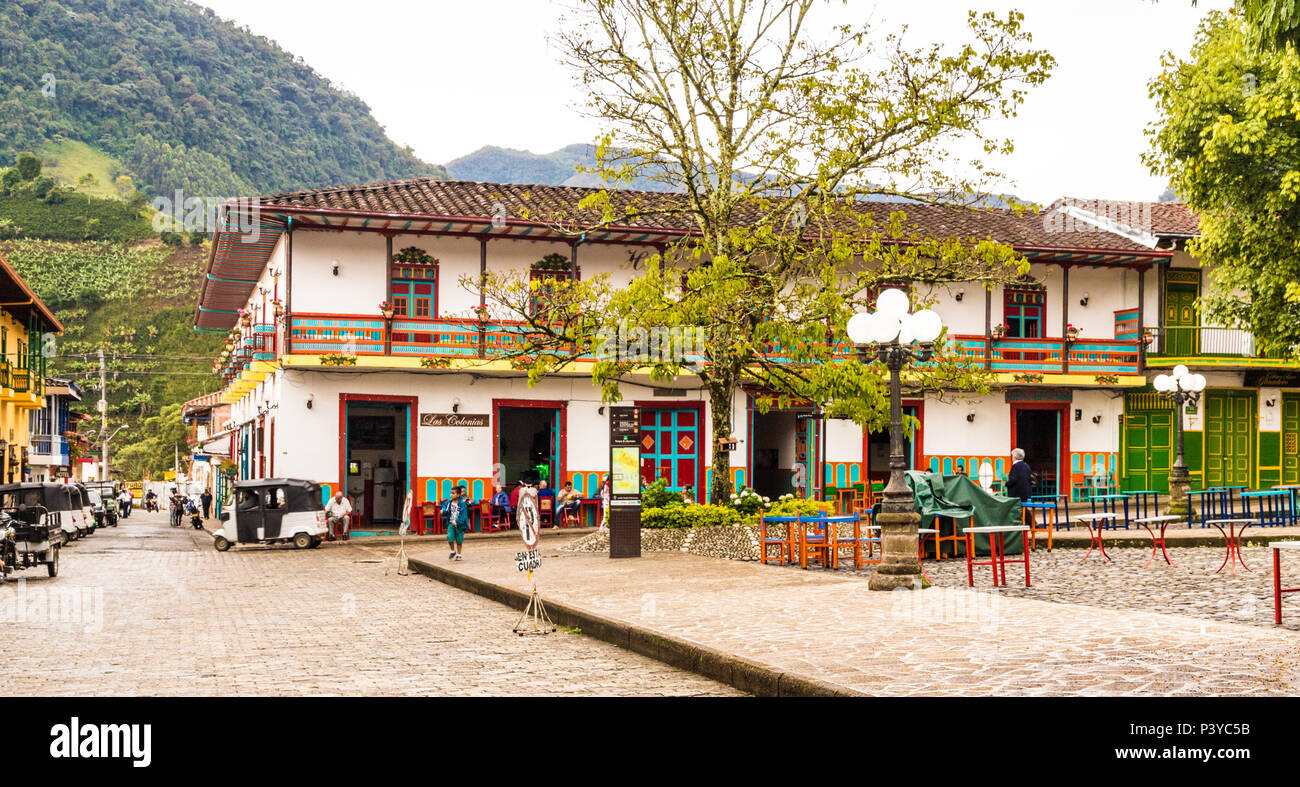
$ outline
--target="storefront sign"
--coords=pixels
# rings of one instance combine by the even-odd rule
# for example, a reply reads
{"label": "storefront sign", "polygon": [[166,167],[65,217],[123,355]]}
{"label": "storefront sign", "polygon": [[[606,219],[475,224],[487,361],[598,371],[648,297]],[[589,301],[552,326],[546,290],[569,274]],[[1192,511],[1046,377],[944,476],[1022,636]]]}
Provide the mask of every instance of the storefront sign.
{"label": "storefront sign", "polygon": [[420,426],[431,427],[488,427],[490,423],[490,414],[428,413],[420,413]]}
{"label": "storefront sign", "polygon": [[1004,400],[1008,403],[1024,403],[1041,402],[1045,403],[1072,402],[1072,391],[1068,389],[1063,390],[1041,389],[1026,389],[1022,390],[1006,390]]}

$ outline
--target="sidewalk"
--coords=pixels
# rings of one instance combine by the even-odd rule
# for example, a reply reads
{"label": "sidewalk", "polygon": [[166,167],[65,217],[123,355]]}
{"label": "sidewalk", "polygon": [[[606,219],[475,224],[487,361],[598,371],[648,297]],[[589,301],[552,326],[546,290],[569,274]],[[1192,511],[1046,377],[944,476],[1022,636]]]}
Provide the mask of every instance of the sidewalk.
{"label": "sidewalk", "polygon": [[[991,588],[937,587],[919,592],[872,593],[863,578],[673,553],[644,553],[641,559],[611,560],[606,555],[561,552],[556,549],[573,535],[547,533],[542,542],[543,564],[533,578],[556,624],[581,627],[583,632],[759,694],[987,695],[1291,695],[1300,687],[1300,637],[1293,631],[1213,621],[1151,611],[1113,609],[1021,598]],[[445,551],[411,551],[412,568],[460,588],[521,608],[530,589],[513,560],[522,545],[516,540],[484,540],[467,547],[464,562],[449,562]]]}

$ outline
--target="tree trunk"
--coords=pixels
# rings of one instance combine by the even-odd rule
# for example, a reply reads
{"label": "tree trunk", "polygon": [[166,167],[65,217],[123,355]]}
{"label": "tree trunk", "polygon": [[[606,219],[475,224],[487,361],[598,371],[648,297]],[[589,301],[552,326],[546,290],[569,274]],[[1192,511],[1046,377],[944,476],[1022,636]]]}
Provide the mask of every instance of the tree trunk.
{"label": "tree trunk", "polygon": [[727,505],[733,492],[730,452],[718,450],[718,441],[731,436],[733,431],[732,418],[733,402],[737,385],[734,377],[728,376],[724,378],[714,378],[709,381],[710,404],[713,444],[712,480],[708,500],[716,505]]}

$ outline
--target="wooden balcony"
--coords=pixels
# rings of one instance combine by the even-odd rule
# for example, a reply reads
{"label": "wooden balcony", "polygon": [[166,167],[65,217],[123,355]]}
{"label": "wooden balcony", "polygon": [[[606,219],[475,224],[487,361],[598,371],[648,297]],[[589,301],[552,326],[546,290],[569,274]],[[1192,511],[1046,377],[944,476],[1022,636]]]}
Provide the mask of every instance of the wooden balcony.
{"label": "wooden balcony", "polygon": [[1178,364],[1232,368],[1275,368],[1296,366],[1295,362],[1284,353],[1271,352],[1265,353],[1258,350],[1252,333],[1246,330],[1213,326],[1162,326],[1151,331],[1157,339],[1148,353],[1149,365],[1157,367],[1171,367]]}
{"label": "wooden balcony", "polygon": [[[481,323],[475,319],[448,318],[424,320],[395,317],[389,331],[379,315],[351,315],[295,314],[290,317],[292,354],[379,356],[448,359],[492,359],[506,355],[522,344],[529,326],[522,322],[496,321]],[[973,366],[997,373],[1137,375],[1138,371],[1138,340],[1082,339],[1067,341],[1060,338],[1020,339],[1013,338],[993,339],[976,335],[949,335],[947,353],[962,357]],[[853,347],[844,344],[834,347],[834,355],[838,360],[854,357]],[[774,347],[769,357],[780,359],[789,355]]]}

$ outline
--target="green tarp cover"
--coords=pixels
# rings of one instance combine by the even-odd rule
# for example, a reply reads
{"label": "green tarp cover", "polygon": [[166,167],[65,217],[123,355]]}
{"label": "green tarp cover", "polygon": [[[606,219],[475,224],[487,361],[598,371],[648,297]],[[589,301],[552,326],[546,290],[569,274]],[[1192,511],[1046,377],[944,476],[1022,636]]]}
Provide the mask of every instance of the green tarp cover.
{"label": "green tarp cover", "polygon": [[[973,526],[1012,526],[1021,524],[1021,502],[1019,498],[991,494],[964,475],[946,475],[916,471],[906,471],[906,480],[912,490],[917,512],[922,515],[921,528],[933,528],[935,517],[962,517],[955,520],[958,534],[963,533],[965,524]],[[1023,547],[1023,533],[1006,533],[1004,538],[1005,554],[1021,554]],[[975,555],[989,555],[989,535],[978,533],[974,535]]]}

